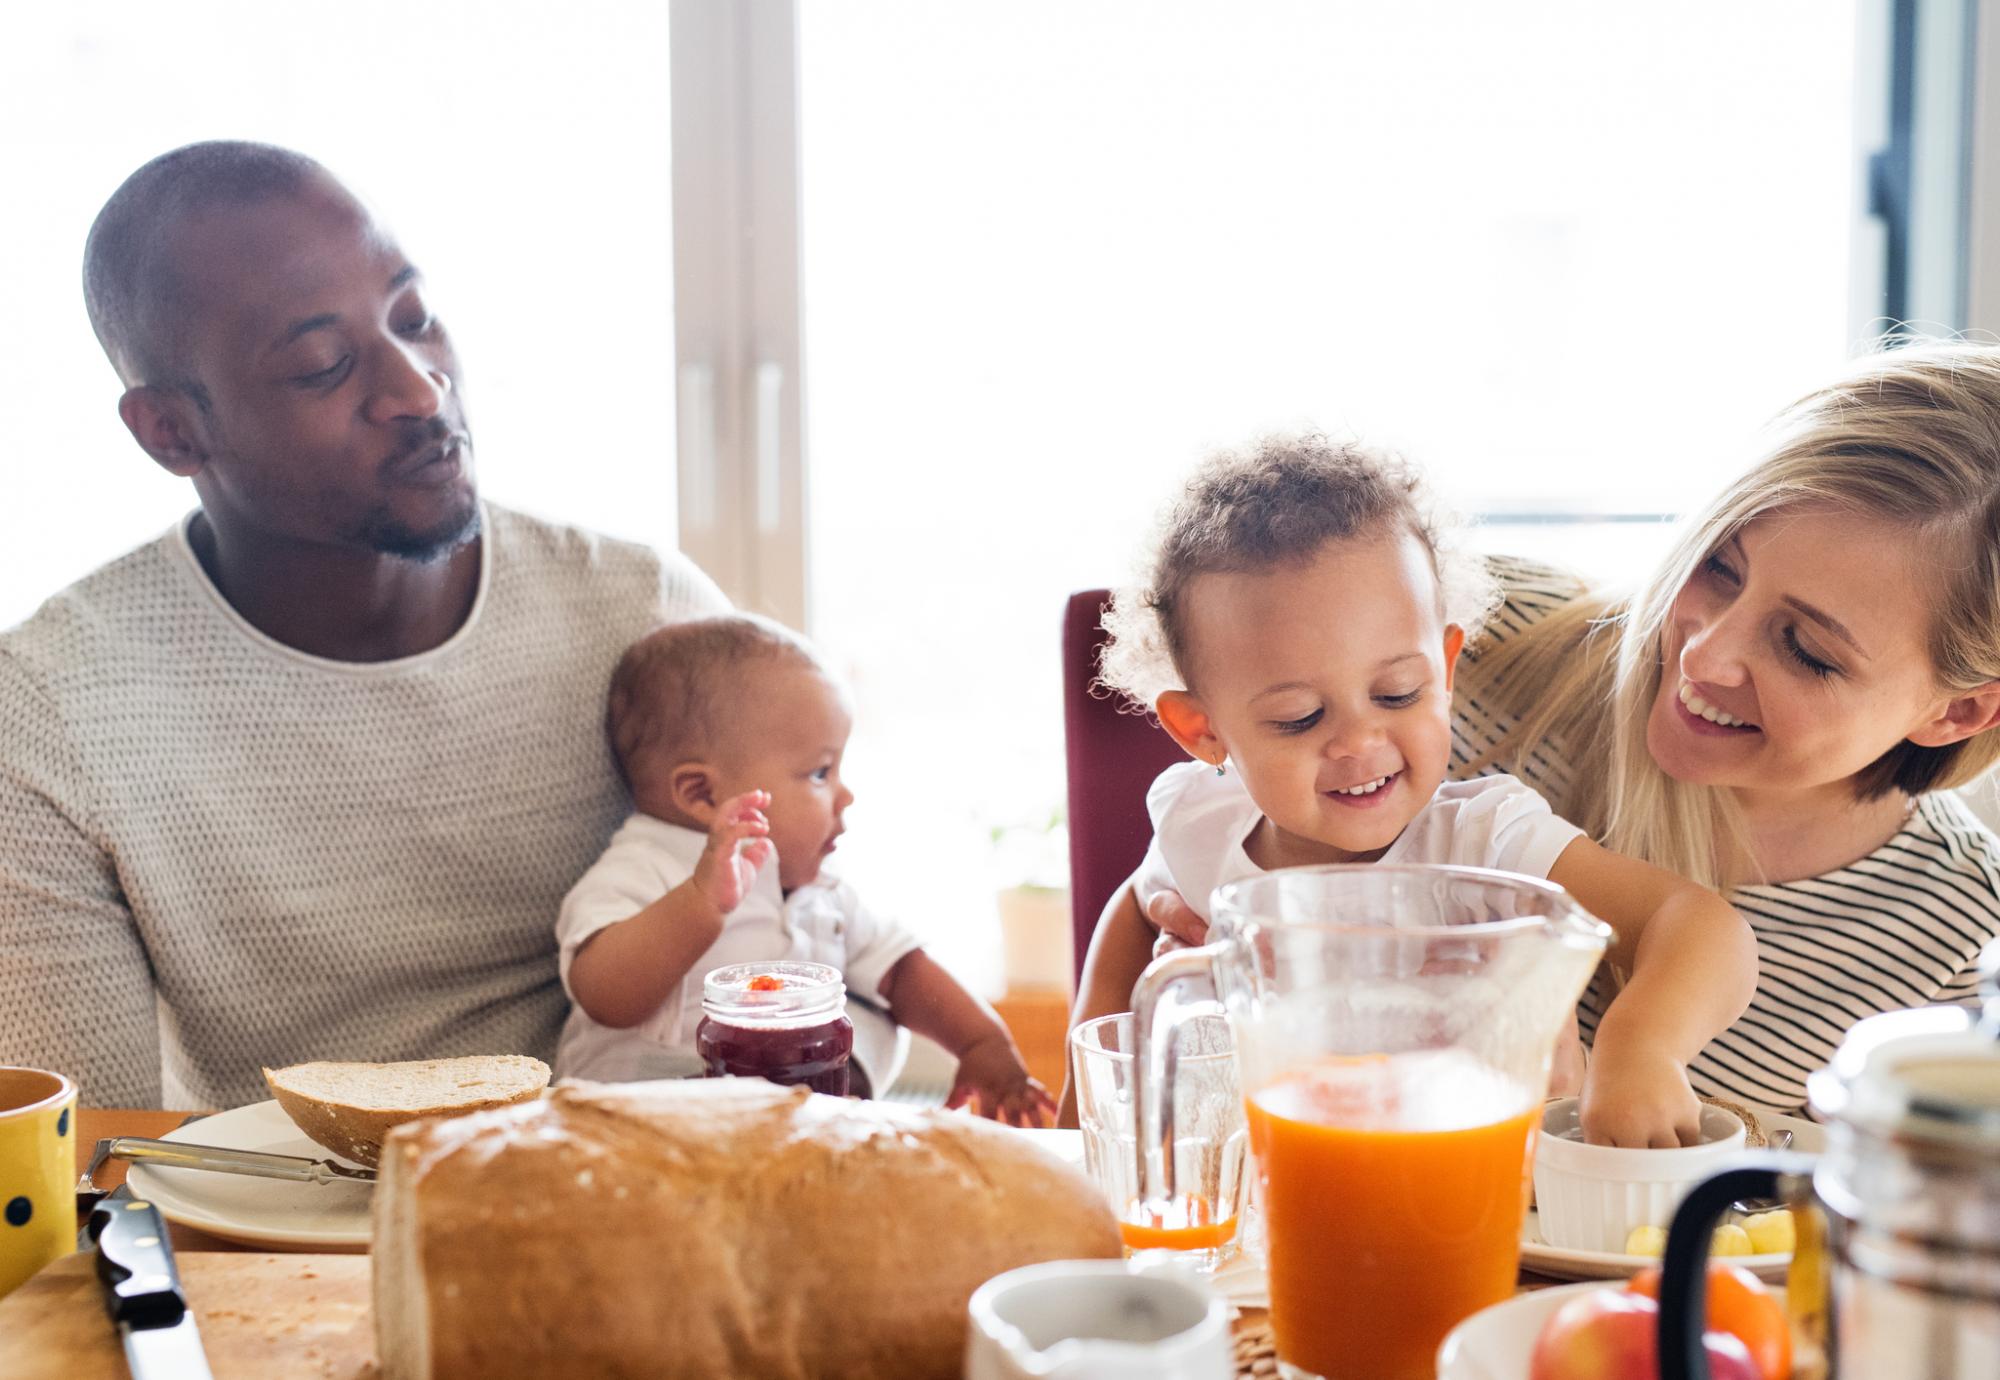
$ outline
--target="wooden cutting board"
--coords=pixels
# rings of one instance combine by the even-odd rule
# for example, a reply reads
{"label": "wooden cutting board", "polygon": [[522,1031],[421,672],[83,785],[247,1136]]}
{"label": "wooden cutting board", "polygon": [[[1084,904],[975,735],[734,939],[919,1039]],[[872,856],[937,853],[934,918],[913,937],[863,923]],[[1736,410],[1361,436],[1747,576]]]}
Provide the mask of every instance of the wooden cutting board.
{"label": "wooden cutting board", "polygon": [[[369,1257],[361,1255],[182,1252],[176,1258],[215,1380],[271,1380],[276,1377],[353,1380],[377,1376],[371,1323]],[[120,1338],[105,1312],[92,1252],[54,1262],[0,1302],[0,1375],[10,1380],[126,1380],[129,1375]]]}

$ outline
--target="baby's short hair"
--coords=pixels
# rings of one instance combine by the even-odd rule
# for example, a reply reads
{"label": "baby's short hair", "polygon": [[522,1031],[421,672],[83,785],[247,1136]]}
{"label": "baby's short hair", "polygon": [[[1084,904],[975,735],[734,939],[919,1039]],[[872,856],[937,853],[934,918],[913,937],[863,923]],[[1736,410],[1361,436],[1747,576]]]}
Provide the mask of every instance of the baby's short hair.
{"label": "baby's short hair", "polygon": [[733,613],[668,624],[652,631],[628,648],[613,671],[608,697],[606,726],[620,771],[631,788],[643,762],[665,752],[676,764],[712,750],[723,734],[726,693],[732,680],[753,662],[790,657],[817,666],[819,661],[807,640],[775,621],[752,614]]}
{"label": "baby's short hair", "polygon": [[1328,542],[1368,536],[1402,528],[1423,542],[1438,576],[1443,617],[1475,635],[1496,600],[1496,588],[1481,559],[1459,546],[1460,524],[1436,506],[1418,470],[1389,452],[1312,432],[1267,436],[1246,449],[1220,452],[1199,466],[1160,522],[1135,584],[1117,590],[1102,622],[1110,636],[1101,657],[1099,683],[1149,711],[1161,693],[1189,686],[1190,657],[1184,603],[1188,586],[1202,574],[1263,571],[1310,561]]}

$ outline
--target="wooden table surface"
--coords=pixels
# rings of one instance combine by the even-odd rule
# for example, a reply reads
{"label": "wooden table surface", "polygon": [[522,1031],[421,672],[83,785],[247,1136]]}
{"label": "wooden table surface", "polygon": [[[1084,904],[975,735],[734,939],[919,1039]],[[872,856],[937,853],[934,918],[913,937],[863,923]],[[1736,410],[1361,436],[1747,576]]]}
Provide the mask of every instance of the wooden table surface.
{"label": "wooden table surface", "polygon": [[[79,1176],[86,1168],[98,1139],[119,1136],[160,1138],[201,1114],[185,1111],[79,1108],[77,1117],[76,1156]],[[170,1241],[177,1251],[267,1252],[269,1247],[243,1245],[179,1223],[169,1223]],[[124,1182],[127,1166],[125,1161],[107,1159],[92,1178],[97,1187],[109,1191]]]}
{"label": "wooden table surface", "polygon": [[[125,1136],[159,1138],[202,1114],[192,1112],[125,1109],[78,1109],[76,1146],[78,1173],[86,1167],[98,1138]],[[1277,1373],[1271,1354],[1267,1314],[1253,1310],[1242,1313],[1236,1322],[1237,1371],[1244,1380],[1262,1380]],[[171,1239],[177,1252],[259,1253],[274,1267],[279,1258],[268,1255],[268,1247],[242,1245],[178,1223],[169,1223]],[[108,1190],[123,1182],[126,1166],[123,1161],[107,1160],[94,1175],[96,1186]],[[60,1284],[95,1302],[94,1289],[84,1287],[87,1272],[71,1267],[75,1280],[56,1280],[54,1271],[43,1281],[45,1288]],[[1524,1292],[1562,1282],[1523,1271],[1518,1285]],[[358,1337],[346,1339],[346,1350],[365,1349],[365,1339]],[[350,1360],[339,1346],[329,1346],[327,1357],[343,1356],[343,1366]],[[333,1257],[317,1257],[335,1271],[345,1268]],[[363,1284],[349,1282],[349,1290],[359,1298]]]}

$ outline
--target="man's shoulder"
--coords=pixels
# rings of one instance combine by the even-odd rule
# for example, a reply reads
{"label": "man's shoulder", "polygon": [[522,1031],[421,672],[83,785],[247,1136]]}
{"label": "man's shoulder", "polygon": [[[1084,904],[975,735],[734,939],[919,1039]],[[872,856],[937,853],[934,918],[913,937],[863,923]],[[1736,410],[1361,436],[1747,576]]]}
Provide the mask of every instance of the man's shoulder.
{"label": "man's shoulder", "polygon": [[576,525],[550,519],[489,501],[485,505],[486,517],[493,533],[516,558],[541,560],[565,564],[602,565],[657,569],[662,562],[654,548],[644,542],[618,538]]}
{"label": "man's shoulder", "polygon": [[606,535],[589,529],[532,515],[489,502],[486,506],[487,530],[494,547],[495,568],[505,579],[524,574],[528,584],[551,592],[574,591],[597,601],[623,596],[642,602],[649,611],[674,612],[679,605],[698,610],[712,601],[718,609],[727,605],[706,575],[676,551],[661,551],[645,543]]}
{"label": "man's shoulder", "polygon": [[26,620],[0,632],[0,660],[31,672],[51,672],[177,631],[187,613],[198,611],[199,601],[179,565],[176,528],[104,564],[48,597]]}

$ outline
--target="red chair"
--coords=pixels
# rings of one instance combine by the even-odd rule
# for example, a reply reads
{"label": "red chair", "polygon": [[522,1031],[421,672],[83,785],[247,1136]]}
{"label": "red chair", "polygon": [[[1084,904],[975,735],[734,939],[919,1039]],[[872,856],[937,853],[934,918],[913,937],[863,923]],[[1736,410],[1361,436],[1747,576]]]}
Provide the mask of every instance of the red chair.
{"label": "red chair", "polygon": [[1143,858],[1152,833],[1144,799],[1149,785],[1162,770],[1187,756],[1150,716],[1121,711],[1122,699],[1101,689],[1093,693],[1099,653],[1105,639],[1100,623],[1109,592],[1100,588],[1072,594],[1066,607],[1062,639],[1069,845],[1075,970],[1079,980],[1089,942],[1106,903]]}

